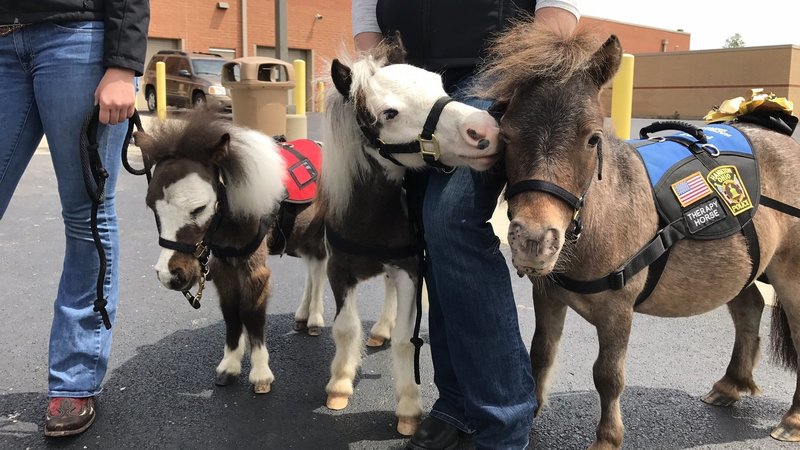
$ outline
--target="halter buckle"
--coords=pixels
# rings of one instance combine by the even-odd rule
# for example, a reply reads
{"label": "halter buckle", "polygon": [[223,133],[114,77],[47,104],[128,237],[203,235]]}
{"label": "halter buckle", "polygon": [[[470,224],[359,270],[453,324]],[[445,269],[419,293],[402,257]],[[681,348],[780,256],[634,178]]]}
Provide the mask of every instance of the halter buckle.
{"label": "halter buckle", "polygon": [[441,155],[438,141],[435,135],[431,135],[431,139],[425,139],[421,134],[417,136],[417,141],[419,144],[420,150],[419,152],[427,162],[427,157],[432,157],[434,161],[438,161]]}
{"label": "halter buckle", "polygon": [[199,259],[206,255],[208,251],[208,248],[204,242],[198,242],[195,247],[194,257]]}

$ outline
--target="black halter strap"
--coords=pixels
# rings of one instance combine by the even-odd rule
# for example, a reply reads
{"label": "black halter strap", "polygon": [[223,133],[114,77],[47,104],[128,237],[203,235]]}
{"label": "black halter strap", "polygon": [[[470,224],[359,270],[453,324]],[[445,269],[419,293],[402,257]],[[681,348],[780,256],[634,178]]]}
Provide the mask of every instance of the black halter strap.
{"label": "black halter strap", "polygon": [[427,117],[421,133],[412,141],[400,144],[388,144],[381,140],[375,129],[364,123],[359,123],[360,128],[372,147],[376,148],[380,155],[399,166],[404,166],[392,155],[397,154],[411,154],[420,153],[427,165],[445,171],[450,171],[454,169],[438,161],[441,155],[438,142],[434,133],[442,112],[446,105],[454,100],[448,96],[443,96],[436,100]]}
{"label": "black halter strap", "polygon": [[[107,301],[104,295],[104,286],[107,264],[104,250],[98,228],[98,213],[99,205],[105,201],[105,183],[109,175],[103,165],[97,140],[97,133],[99,126],[99,105],[97,104],[85,119],[82,125],[80,137],[80,157],[85,188],[92,202],[90,225],[93,239],[99,259],[99,267],[96,285],[96,298],[94,302],[94,311],[100,313],[105,329],[112,329],[110,318],[106,309]],[[127,150],[135,126],[139,131],[144,130],[137,110],[133,112],[133,116],[128,119],[128,129],[122,145],[122,162],[126,169],[132,173],[139,174],[138,172],[145,173],[145,169],[139,170],[133,169],[127,161]]]}

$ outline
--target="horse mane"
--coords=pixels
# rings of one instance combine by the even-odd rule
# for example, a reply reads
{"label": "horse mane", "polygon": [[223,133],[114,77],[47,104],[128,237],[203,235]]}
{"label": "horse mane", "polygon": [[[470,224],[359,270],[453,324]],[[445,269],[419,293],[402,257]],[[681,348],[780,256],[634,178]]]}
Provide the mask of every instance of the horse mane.
{"label": "horse mane", "polygon": [[353,186],[357,183],[365,180],[372,169],[367,156],[362,148],[368,144],[359,127],[356,117],[356,109],[363,106],[364,99],[361,93],[374,73],[387,63],[386,55],[389,50],[387,44],[382,44],[370,52],[361,54],[354,62],[351,55],[342,55],[339,59],[352,70],[352,81],[349,98],[345,98],[331,83],[325,101],[325,110],[326,118],[323,129],[323,168],[318,185],[318,197],[327,216],[335,220],[344,213],[353,193]]}
{"label": "horse mane", "polygon": [[[211,111],[194,111],[186,115],[186,120],[171,120],[157,125],[149,135],[153,138],[147,148],[148,164],[156,164],[167,159],[186,159],[196,161],[205,165],[216,164],[226,184],[230,212],[234,217],[257,218],[273,212],[283,197],[284,186],[285,164],[273,140],[260,132],[236,125]],[[218,145],[225,134],[230,136],[227,152],[222,153]]]}
{"label": "horse mane", "polygon": [[567,82],[573,75],[589,68],[590,59],[602,42],[596,32],[587,28],[580,29],[570,37],[566,38],[534,22],[532,18],[517,20],[505,31],[491,41],[488,50],[489,63],[481,69],[481,82],[476,87],[478,96],[504,102],[509,101],[518,87],[536,80],[545,79],[559,84]]}

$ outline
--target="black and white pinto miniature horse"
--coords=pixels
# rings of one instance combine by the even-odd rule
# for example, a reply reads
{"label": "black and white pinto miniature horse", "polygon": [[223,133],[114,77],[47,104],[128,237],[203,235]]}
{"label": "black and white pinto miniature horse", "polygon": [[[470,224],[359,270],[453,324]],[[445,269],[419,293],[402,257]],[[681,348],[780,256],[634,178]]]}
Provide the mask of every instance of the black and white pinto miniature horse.
{"label": "black and white pinto miniature horse", "polygon": [[[135,137],[147,163],[153,170],[146,197],[147,205],[155,214],[159,230],[159,243],[163,248],[155,267],[158,278],[167,288],[181,291],[198,307],[207,272],[217,288],[221,308],[226,325],[224,356],[216,369],[216,385],[226,385],[239,376],[246,343],[250,345],[251,370],[248,377],[256,393],[268,393],[274,377],[269,367],[269,356],[264,340],[267,303],[270,289],[270,270],[267,265],[267,243],[276,213],[284,194],[285,165],[272,138],[253,130],[237,126],[210,113],[192,113],[186,121],[173,121],[158,128],[151,134],[136,132]],[[321,224],[314,221],[314,210],[309,206],[300,211],[292,234],[285,248],[304,257],[310,266],[304,301],[311,301],[317,294],[321,303],[325,258]],[[196,300],[188,291],[195,285],[200,285]]]}
{"label": "black and white pinto miniature horse", "polygon": [[[753,372],[759,358],[759,325],[765,302],[752,279],[766,273],[780,301],[773,313],[771,336],[780,362],[797,374],[800,343],[800,280],[796,275],[800,254],[800,223],[784,202],[797,204],[800,194],[800,145],[788,136],[741,120],[722,130],[730,135],[744,134],[758,160],[757,169],[744,163],[741,177],[732,165],[736,147],[710,140],[703,133],[682,124],[694,137],[673,136],[672,142],[688,154],[678,167],[697,172],[666,178],[665,194],[679,217],[668,224],[660,221],[652,193],[650,173],[634,147],[604,132],[599,93],[619,68],[623,49],[614,35],[601,46],[590,33],[580,33],[568,40],[522,22],[497,40],[486,77],[493,81],[486,94],[508,104],[499,128],[506,142],[505,156],[508,180],[509,238],[514,268],[534,281],[533,298],[537,325],[531,345],[532,368],[536,379],[539,404],[544,405],[568,306],[597,328],[600,352],[593,366],[594,381],[600,397],[600,416],[593,448],[620,448],[624,430],[620,404],[625,379],[624,364],[634,312],[666,317],[681,317],[702,314],[726,303],[734,321],[735,341],[727,371],[702,401],[726,407],[740,399],[742,393],[758,394]],[[783,441],[800,441],[800,374],[792,404],[770,436]],[[697,219],[731,220],[737,228],[715,228]],[[681,176],[698,181],[691,190],[683,190]],[[721,234],[703,240],[692,238],[707,230]]]}
{"label": "black and white pinto miniature horse", "polygon": [[335,59],[330,70],[334,86],[326,100],[325,146],[319,196],[325,224],[328,250],[328,276],[338,310],[333,326],[336,353],[331,366],[331,377],[326,388],[328,395],[327,406],[331,409],[345,409],[353,392],[353,382],[362,357],[362,331],[356,304],[355,289],[360,281],[385,273],[390,287],[396,290],[396,325],[391,332],[393,372],[399,433],[406,435],[414,434],[422,411],[413,369],[414,347],[411,341],[416,311],[415,296],[420,279],[418,254],[419,242],[411,228],[404,200],[403,179],[406,168],[423,169],[430,163],[440,167],[466,165],[483,171],[498,159],[496,122],[488,113],[457,102],[449,102],[438,75],[403,63],[404,53],[399,45],[390,42],[348,66]]}

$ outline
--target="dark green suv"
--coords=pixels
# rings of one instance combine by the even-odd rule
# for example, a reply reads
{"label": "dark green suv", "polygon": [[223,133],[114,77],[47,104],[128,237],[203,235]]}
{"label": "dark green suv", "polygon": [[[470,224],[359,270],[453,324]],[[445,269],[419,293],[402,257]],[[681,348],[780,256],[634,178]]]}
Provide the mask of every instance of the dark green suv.
{"label": "dark green suv", "polygon": [[229,110],[231,106],[231,99],[227,90],[221,84],[221,73],[222,67],[226,60],[220,55],[208,53],[188,53],[176,50],[162,50],[152,57],[148,64],[143,77],[145,97],[148,109],[154,112],[156,108],[156,63],[160,61],[165,62],[166,82],[166,106],[187,107],[205,106],[215,109],[222,109]]}

